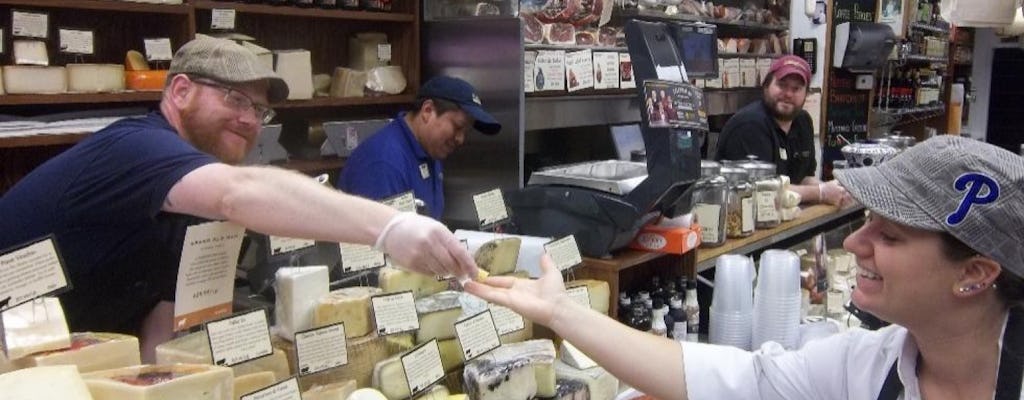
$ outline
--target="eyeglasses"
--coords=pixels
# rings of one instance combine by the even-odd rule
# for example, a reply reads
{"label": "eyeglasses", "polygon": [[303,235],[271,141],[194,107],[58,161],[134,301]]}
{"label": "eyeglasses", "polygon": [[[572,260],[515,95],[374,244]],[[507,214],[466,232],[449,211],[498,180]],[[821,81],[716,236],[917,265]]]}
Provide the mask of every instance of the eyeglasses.
{"label": "eyeglasses", "polygon": [[277,113],[268,106],[256,103],[247,95],[237,90],[215,82],[203,79],[192,79],[191,81],[198,84],[218,89],[225,92],[224,102],[231,107],[240,111],[252,111],[256,117],[264,124],[269,123]]}

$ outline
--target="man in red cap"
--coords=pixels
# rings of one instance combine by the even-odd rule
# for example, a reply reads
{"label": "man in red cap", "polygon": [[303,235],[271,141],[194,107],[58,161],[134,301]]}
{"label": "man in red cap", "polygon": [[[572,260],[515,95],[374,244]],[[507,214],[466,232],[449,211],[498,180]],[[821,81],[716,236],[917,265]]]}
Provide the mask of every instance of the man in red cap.
{"label": "man in red cap", "polygon": [[803,108],[811,77],[810,67],[804,59],[793,55],[784,55],[773,62],[762,84],[763,98],[744,107],[728,120],[721,133],[714,159],[719,160],[745,160],[751,154],[759,160],[776,163],[778,174],[789,176],[793,184],[790,189],[798,193],[804,202],[818,202],[838,205],[848,198],[843,188],[833,181],[823,183],[815,177],[816,165],[813,124],[810,115]]}

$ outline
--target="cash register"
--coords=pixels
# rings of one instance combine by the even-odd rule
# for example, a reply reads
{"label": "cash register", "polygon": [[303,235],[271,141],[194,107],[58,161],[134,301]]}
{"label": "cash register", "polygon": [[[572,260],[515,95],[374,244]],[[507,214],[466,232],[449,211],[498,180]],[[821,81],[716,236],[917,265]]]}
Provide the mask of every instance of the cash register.
{"label": "cash register", "polygon": [[520,189],[506,191],[504,195],[511,212],[511,230],[517,233],[534,236],[558,237],[574,235],[582,255],[590,257],[600,257],[626,246],[644,225],[663,215],[673,217],[690,211],[690,188],[700,176],[700,144],[698,138],[708,129],[702,91],[688,83],[675,36],[681,25],[632,20],[625,27],[626,40],[636,80],[641,112],[640,128],[647,163],[621,160],[598,161],[551,168],[533,173],[527,185]]}

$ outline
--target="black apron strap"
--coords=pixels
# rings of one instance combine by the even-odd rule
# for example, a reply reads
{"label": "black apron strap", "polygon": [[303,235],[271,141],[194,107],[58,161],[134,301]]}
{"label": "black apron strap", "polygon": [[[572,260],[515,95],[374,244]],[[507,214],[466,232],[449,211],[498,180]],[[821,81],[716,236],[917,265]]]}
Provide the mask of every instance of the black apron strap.
{"label": "black apron strap", "polygon": [[[1003,345],[1001,351],[996,390],[994,400],[1017,400],[1021,399],[1022,380],[1024,376],[1024,308],[1016,307],[1010,309],[1006,328],[1003,337]],[[894,362],[890,369],[877,398],[879,400],[897,400],[904,387],[898,376],[898,362]]]}

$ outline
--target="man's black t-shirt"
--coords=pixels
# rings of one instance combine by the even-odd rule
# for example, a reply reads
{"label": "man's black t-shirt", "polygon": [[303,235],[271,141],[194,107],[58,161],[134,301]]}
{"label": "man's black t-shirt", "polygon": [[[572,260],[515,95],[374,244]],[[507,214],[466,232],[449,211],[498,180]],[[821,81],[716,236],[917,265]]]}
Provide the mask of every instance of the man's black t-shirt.
{"label": "man's black t-shirt", "polygon": [[802,110],[794,120],[788,134],[782,131],[769,112],[763,100],[758,100],[742,108],[728,120],[720,135],[714,160],[746,160],[748,155],[757,156],[758,160],[774,162],[777,166],[777,173],[789,176],[793,183],[799,183],[806,177],[815,175],[816,161],[814,147],[813,124],[809,114]]}

